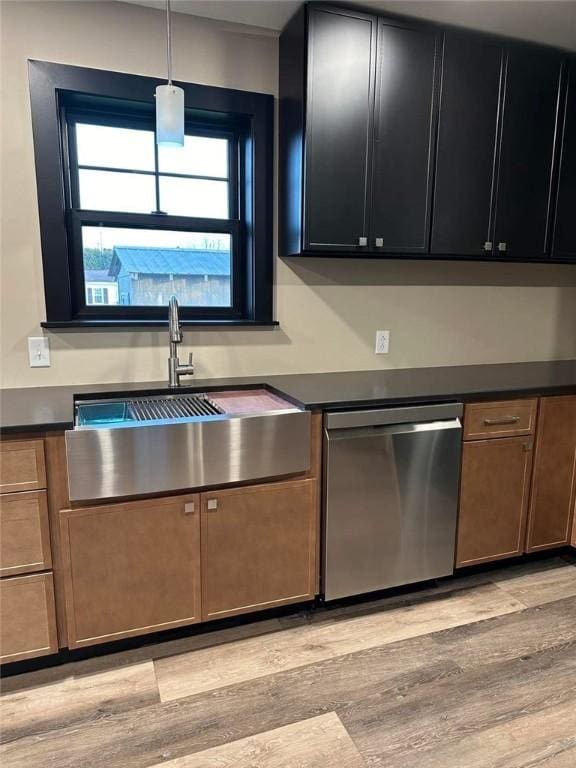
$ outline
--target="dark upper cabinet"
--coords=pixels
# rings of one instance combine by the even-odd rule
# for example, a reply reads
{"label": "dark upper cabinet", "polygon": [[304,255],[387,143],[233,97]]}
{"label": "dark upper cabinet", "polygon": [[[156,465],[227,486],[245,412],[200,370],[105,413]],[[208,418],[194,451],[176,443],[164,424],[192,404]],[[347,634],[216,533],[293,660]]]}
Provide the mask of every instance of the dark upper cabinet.
{"label": "dark upper cabinet", "polygon": [[576,260],[576,58],[566,62],[565,73],[566,87],[563,100],[564,116],[561,132],[561,140],[557,195],[556,214],[554,226],[552,255],[556,259],[563,259]]}
{"label": "dark upper cabinet", "polygon": [[375,113],[371,207],[370,245],[380,251],[394,253],[426,253],[428,249],[437,106],[438,76],[438,57],[441,35],[428,27],[407,26],[380,20],[378,30]]}
{"label": "dark upper cabinet", "polygon": [[435,254],[484,256],[492,252],[491,233],[495,167],[498,138],[498,115],[504,52],[502,45],[490,38],[457,32],[447,32],[444,39],[441,98],[438,130],[434,209],[431,243],[431,253]]}
{"label": "dark upper cabinet", "polygon": [[280,251],[283,256],[304,253],[374,255],[380,253],[426,253],[428,249],[437,99],[439,34],[435,28],[402,22],[380,20],[375,16],[324,6],[305,6],[297,13],[280,37]]}
{"label": "dark upper cabinet", "polygon": [[303,5],[280,36],[279,255],[426,256],[502,260],[572,260],[576,258],[576,77],[573,58],[562,65],[564,54],[551,48],[396,17],[388,18],[317,3]]}
{"label": "dark upper cabinet", "polygon": [[545,258],[549,249],[549,225],[552,221],[552,179],[561,65],[561,58],[556,52],[527,45],[508,46],[504,95],[502,111],[501,144],[498,173],[495,225],[493,239],[496,252],[520,260]]}
{"label": "dark upper cabinet", "polygon": [[368,195],[373,103],[373,67],[376,38],[376,19],[343,11],[322,10],[315,8],[309,11],[308,38],[306,137],[304,176],[304,248],[308,250],[357,250],[368,233]]}
{"label": "dark upper cabinet", "polygon": [[493,38],[454,31],[446,33],[443,56],[442,91],[439,118],[433,222],[432,226],[431,253],[440,255],[475,256],[525,260],[547,258],[549,251],[552,191],[561,64],[561,58],[557,52],[531,45],[501,43]]}

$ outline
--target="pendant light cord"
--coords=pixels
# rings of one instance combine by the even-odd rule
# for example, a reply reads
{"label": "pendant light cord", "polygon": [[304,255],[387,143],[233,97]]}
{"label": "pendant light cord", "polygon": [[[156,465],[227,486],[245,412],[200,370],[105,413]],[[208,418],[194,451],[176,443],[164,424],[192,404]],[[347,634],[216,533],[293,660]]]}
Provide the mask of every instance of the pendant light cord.
{"label": "pendant light cord", "polygon": [[172,41],[171,18],[170,0],[166,0],[166,20],[167,42],[167,64],[168,84],[172,85]]}

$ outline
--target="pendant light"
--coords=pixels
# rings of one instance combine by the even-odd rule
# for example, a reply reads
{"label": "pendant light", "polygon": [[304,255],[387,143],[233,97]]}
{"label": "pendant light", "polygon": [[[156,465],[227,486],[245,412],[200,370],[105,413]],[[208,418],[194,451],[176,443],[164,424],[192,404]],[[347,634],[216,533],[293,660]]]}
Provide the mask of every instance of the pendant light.
{"label": "pendant light", "polygon": [[166,85],[156,86],[156,141],[158,146],[169,147],[182,147],[184,143],[184,90],[172,84],[172,62],[171,17],[170,0],[166,0],[167,63],[167,69],[168,81]]}

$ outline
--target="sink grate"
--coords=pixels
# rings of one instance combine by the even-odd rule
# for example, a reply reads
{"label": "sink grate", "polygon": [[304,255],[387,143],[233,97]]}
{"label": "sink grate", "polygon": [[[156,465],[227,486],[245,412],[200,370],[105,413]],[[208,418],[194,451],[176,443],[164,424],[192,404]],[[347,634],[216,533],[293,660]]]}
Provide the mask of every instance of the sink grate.
{"label": "sink grate", "polygon": [[197,417],[223,414],[225,412],[205,395],[180,395],[173,397],[154,397],[140,398],[127,401],[128,410],[132,418],[138,421]]}

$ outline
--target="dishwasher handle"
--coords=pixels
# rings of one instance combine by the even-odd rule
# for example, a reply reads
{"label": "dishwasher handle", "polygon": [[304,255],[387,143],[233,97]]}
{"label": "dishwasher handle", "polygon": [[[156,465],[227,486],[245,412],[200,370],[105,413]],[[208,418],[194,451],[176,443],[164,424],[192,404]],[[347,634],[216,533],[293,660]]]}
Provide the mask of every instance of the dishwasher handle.
{"label": "dishwasher handle", "polygon": [[329,445],[333,442],[344,440],[350,440],[362,438],[386,437],[392,435],[405,434],[416,435],[428,432],[438,432],[452,430],[457,430],[462,431],[462,425],[459,419],[446,420],[414,423],[409,424],[405,423],[382,425],[375,425],[359,427],[331,429],[326,432],[327,445]]}
{"label": "dishwasher handle", "polygon": [[325,426],[327,430],[363,427],[385,426],[399,424],[408,424],[447,421],[461,418],[463,414],[463,403],[442,403],[429,405],[400,407],[383,409],[372,409],[352,411],[344,411],[328,413],[325,418]]}

